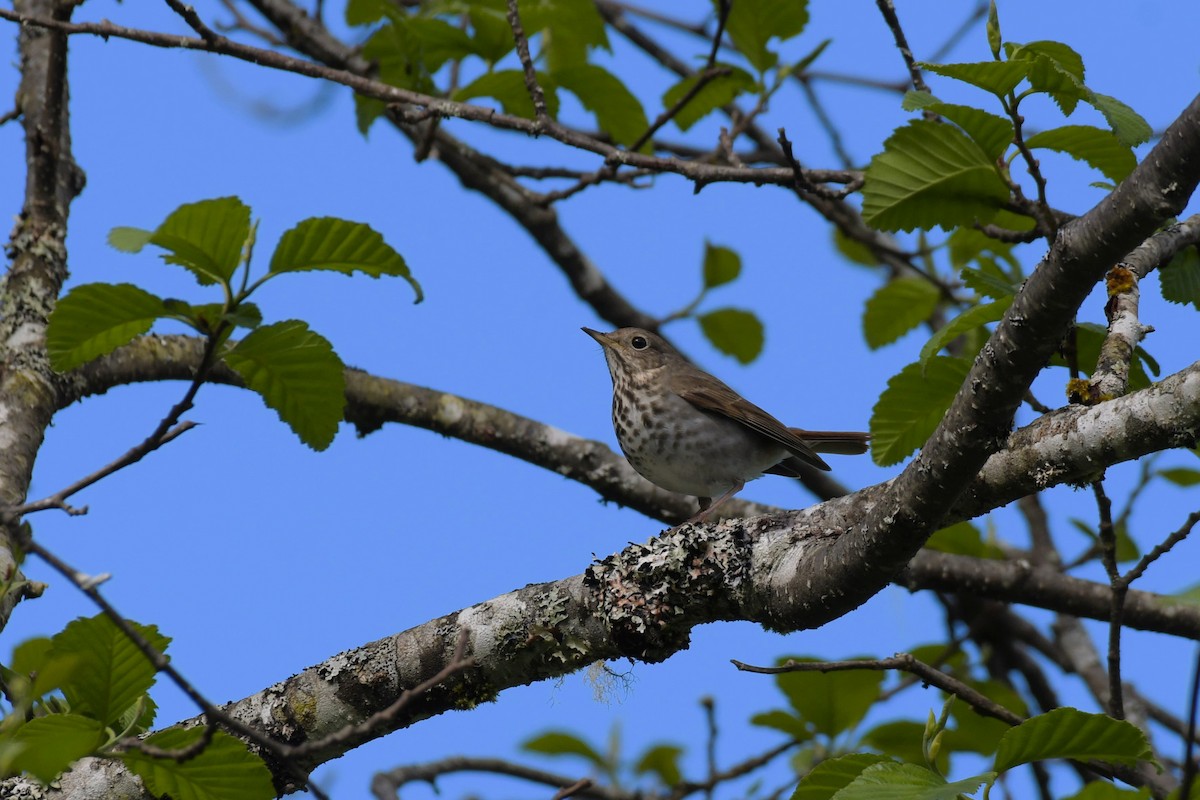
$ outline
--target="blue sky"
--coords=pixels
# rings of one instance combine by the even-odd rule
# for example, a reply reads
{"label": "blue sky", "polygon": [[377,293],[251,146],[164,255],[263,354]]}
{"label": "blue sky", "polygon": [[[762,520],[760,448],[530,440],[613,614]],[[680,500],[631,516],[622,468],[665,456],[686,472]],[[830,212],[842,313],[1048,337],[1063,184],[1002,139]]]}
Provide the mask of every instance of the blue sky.
{"label": "blue sky", "polygon": [[[201,427],[77,498],[92,510],[82,519],[44,512],[31,521],[41,542],[86,573],[113,573],[104,591],[124,614],[173,636],[172,659],[211,699],[239,699],[333,654],[524,585],[580,573],[591,560],[658,533],[660,524],[598,501],[594,491],[500,454],[395,424],[360,440],[347,425],[327,452],[311,453],[253,394],[210,385],[189,415]],[[579,326],[604,327],[522,230],[434,161],[414,164],[408,143],[381,124],[365,139],[355,131],[350,93],[224,59],[79,37],[71,49],[73,136],[89,186],[71,209],[69,241],[72,282],[134,282],[158,293],[201,302],[205,296],[187,275],[150,255],[121,255],[103,243],[114,225],[153,227],[180,203],[236,193],[261,220],[257,258],[263,262],[280,233],[306,217],[330,215],[369,223],[406,257],[427,298],[416,307],[406,283],[313,274],[273,283],[257,298],[268,320],[302,318],[331,340],[346,362],[379,374],[483,401],[610,444],[609,382],[602,355]],[[688,354],[772,413],[803,428],[864,428],[885,381],[914,358],[925,338],[918,332],[880,351],[867,351],[860,329],[861,306],[880,279],[832,254],[825,224],[782,189],[714,185],[695,196],[686,181],[664,176],[648,191],[594,188],[557,208],[566,229],[627,298],[651,313],[665,315],[695,296],[705,240],[737,249],[744,275],[707,302],[753,309],[767,325],[766,351],[747,368],[711,349],[687,321],[666,330]],[[513,690],[474,712],[444,715],[370,745],[320,770],[317,778],[339,798],[365,797],[373,770],[457,754],[515,756],[518,741],[550,727],[574,729],[599,742],[619,723],[631,752],[664,738],[689,747],[689,764],[702,765],[704,695],[715,696],[723,733],[718,752],[725,765],[777,740],[743,724],[748,715],[781,704],[768,679],[734,673],[728,658],[761,663],[786,654],[887,655],[942,636],[942,615],[930,601],[893,588],[823,629],[782,636],[743,623],[697,628],[692,648],[661,665],[616,665],[630,680],[600,703],[584,674]],[[1194,43],[1200,8],[1191,3],[1105,2],[1002,2],[999,9],[1006,39],[1062,39],[1084,55],[1090,87],[1126,101],[1161,131],[1195,94],[1200,63]],[[185,388],[180,383],[126,387],[67,409],[56,418],[36,467],[32,495],[40,498],[115,457],[147,434]],[[816,3],[795,55],[831,37],[821,69],[896,80],[904,69],[873,3]],[[855,156],[865,160],[907,116],[891,94],[822,84],[820,90]],[[1130,633],[1125,657],[1131,677],[1155,675],[1147,694],[1170,708],[1181,709],[1189,648],[1163,637]],[[0,654],[28,636],[51,633],[76,616],[96,613],[75,590],[34,562],[27,573],[52,584],[43,599],[22,604],[0,639]],[[1152,279],[1143,291],[1142,319],[1159,330],[1145,345],[1169,374],[1196,359],[1194,312],[1164,304]],[[775,99],[769,130],[783,124],[807,166],[836,166],[825,138],[791,86]],[[928,55],[962,19],[950,4],[899,3],[897,8],[918,58]],[[576,164],[595,163],[559,145],[447,122],[452,133],[528,162],[549,157]],[[1135,520],[1134,537],[1148,546],[1179,525],[1189,508],[1178,488],[1155,484]],[[93,0],[75,17],[185,33],[164,5]],[[1053,204],[1080,213],[1102,197],[1084,167],[1046,157]],[[19,125],[0,126],[0,201],[14,216],[20,207],[24,173]],[[671,81],[614,38],[613,68],[638,81],[647,110]],[[1171,592],[1194,583],[1198,544],[1189,542],[1138,585]],[[1061,487],[1046,497],[1067,548],[1083,543],[1062,521],[1095,516],[1091,495]],[[745,490],[746,497],[793,507],[810,501],[793,482],[768,477]],[[837,477],[852,487],[869,485],[896,474],[865,459],[834,458]],[[282,123],[252,112],[255,103],[301,108],[316,98],[320,110]],[[156,692],[163,724],[195,713],[181,697],[166,688]],[[933,692],[917,690],[878,720],[940,706]],[[981,25],[948,60],[988,58]],[[1024,528],[1014,513],[993,514],[999,535],[1023,544]],[[1058,404],[1065,373],[1059,369],[1037,384],[1043,401]],[[1058,115],[1036,106],[1026,114],[1036,128],[1060,124]],[[934,92],[964,102],[984,102],[935,80]],[[17,71],[0,70],[0,97],[12,97]],[[1096,295],[1085,307],[1086,318],[1102,322],[1103,299]],[[483,783],[461,779],[442,784],[455,796]],[[691,140],[711,143],[716,122],[693,129]],[[1079,685],[1066,685],[1064,701],[1085,702]],[[1035,245],[1022,254],[1030,268],[1042,251]],[[217,4],[203,1],[197,9],[210,20]],[[1115,486],[1135,468],[1110,470]]]}

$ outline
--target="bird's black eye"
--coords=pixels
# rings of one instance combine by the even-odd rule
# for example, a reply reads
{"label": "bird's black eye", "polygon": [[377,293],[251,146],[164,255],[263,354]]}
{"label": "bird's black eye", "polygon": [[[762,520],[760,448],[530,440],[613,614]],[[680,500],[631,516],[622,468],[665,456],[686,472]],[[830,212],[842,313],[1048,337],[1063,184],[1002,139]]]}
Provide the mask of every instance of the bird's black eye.
{"label": "bird's black eye", "polygon": [[645,350],[648,346],[648,340],[642,336],[634,336],[631,340],[631,346],[636,350]]}

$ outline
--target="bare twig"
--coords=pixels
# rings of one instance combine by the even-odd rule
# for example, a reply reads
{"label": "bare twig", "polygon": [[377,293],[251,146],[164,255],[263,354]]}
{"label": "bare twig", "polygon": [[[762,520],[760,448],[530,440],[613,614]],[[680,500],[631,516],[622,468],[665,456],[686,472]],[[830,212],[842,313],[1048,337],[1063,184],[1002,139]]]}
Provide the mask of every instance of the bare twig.
{"label": "bare twig", "polygon": [[588,778],[582,778],[574,783],[561,789],[552,796],[552,800],[564,800],[579,793],[593,785],[593,781]]}
{"label": "bare twig", "polygon": [[1109,714],[1116,719],[1125,719],[1121,677],[1120,642],[1125,600],[1129,585],[1122,582],[1117,566],[1116,547],[1116,532],[1112,521],[1111,500],[1107,497],[1102,480],[1096,480],[1091,485],[1097,502],[1099,518],[1098,527],[1102,561],[1112,589],[1108,640]]}
{"label": "bare twig", "polygon": [[538,81],[535,68],[530,55],[529,43],[520,19],[517,0],[507,0],[507,19],[512,31],[519,59],[522,66],[525,83],[533,105],[536,119],[542,122],[549,120],[544,92]]}
{"label": "bare twig", "polygon": [[896,45],[907,67],[913,87],[918,91],[929,92],[928,87],[917,64],[897,16],[893,0],[876,0],[876,4],[882,14],[887,25],[891,31]]}
{"label": "bare twig", "polygon": [[1200,700],[1200,648],[1198,648],[1195,666],[1193,668],[1192,682],[1189,701],[1189,710],[1187,728],[1188,734],[1185,740],[1183,760],[1183,772],[1180,791],[1178,796],[1182,798],[1190,798],[1192,786],[1194,782],[1197,770],[1197,766],[1193,756],[1197,725],[1197,707]]}

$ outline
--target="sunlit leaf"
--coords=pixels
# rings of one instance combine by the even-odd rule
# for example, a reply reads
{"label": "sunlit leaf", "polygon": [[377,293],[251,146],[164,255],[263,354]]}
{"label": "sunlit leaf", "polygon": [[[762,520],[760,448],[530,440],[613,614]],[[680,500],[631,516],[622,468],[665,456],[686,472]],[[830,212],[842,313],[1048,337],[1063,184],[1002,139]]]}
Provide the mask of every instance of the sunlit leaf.
{"label": "sunlit leaf", "polygon": [[[221,731],[217,731],[212,739],[199,755],[183,761],[169,758],[153,758],[133,749],[121,754],[121,759],[129,769],[141,778],[149,792],[158,797],[186,798],[190,800],[267,800],[276,796],[270,773],[262,759],[250,752],[245,743]],[[199,728],[185,729],[173,728],[147,737],[147,743],[165,750],[180,750],[195,742],[202,732]]]}
{"label": "sunlit leaf", "polygon": [[1043,148],[1066,153],[1075,159],[1084,161],[1114,182],[1123,181],[1137,164],[1132,149],[1111,132],[1090,126],[1070,125],[1039,132],[1028,137],[1025,144],[1032,149]]}
{"label": "sunlit leaf", "polygon": [[[90,618],[74,620],[52,638],[55,655],[73,656],[79,660],[79,667],[61,687],[73,712],[88,716],[106,725],[111,724],[152,687],[157,670],[138,647],[105,615],[100,614]],[[160,653],[164,652],[171,639],[158,632],[156,627],[130,622],[130,626],[145,640]]]}
{"label": "sunlit leaf", "polygon": [[923,365],[918,362],[907,366],[891,379],[875,406],[870,425],[872,437],[872,457],[879,466],[886,466],[897,463],[922,445],[935,430],[969,372],[970,362],[964,359],[936,356]]}
{"label": "sunlit leaf", "polygon": [[57,371],[64,372],[108,353],[149,331],[156,319],[166,314],[162,299],[129,283],[117,284],[94,283],[77,286],[60,299],[50,317],[46,337],[46,345],[51,365]]}
{"label": "sunlit leaf", "polygon": [[14,771],[27,771],[44,783],[50,783],[73,762],[93,752],[105,742],[106,734],[103,723],[95,719],[73,713],[50,715],[29,720],[14,732],[11,740],[21,746],[9,765]]}
{"label": "sunlit leaf", "polygon": [[936,308],[941,296],[939,289],[929,281],[918,276],[896,278],[881,286],[866,302],[862,320],[864,336],[870,349],[877,349],[895,341],[930,318]]}
{"label": "sunlit leaf", "polygon": [[763,326],[754,313],[740,309],[724,308],[699,315],[698,321],[705,336],[719,351],[735,357],[742,364],[751,363],[762,351],[765,336]]}
{"label": "sunlit leaf", "polygon": [[385,275],[402,277],[411,285],[419,303],[423,296],[420,286],[413,277],[403,257],[384,241],[383,236],[365,224],[329,217],[307,219],[283,234],[270,262],[270,272],[276,273],[315,270],[333,271],[348,275],[358,272],[377,278]]}
{"label": "sunlit leaf", "polygon": [[1022,764],[1049,759],[1066,758],[1081,760],[1095,759],[1125,765],[1133,765],[1140,761],[1151,761],[1153,757],[1145,733],[1127,721],[1115,719],[1106,715],[1085,713],[1077,709],[1063,707],[1034,717],[1011,729],[1002,737],[995,759],[994,770],[1001,772]]}

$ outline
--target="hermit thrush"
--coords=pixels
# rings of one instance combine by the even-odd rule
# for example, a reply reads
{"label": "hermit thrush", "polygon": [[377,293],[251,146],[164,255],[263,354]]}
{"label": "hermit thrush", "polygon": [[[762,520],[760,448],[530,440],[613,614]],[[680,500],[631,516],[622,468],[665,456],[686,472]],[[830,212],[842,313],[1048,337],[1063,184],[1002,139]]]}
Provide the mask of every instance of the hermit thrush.
{"label": "hermit thrush", "polygon": [[582,330],[602,344],[613,382],[612,418],[618,442],[629,462],[639,474],[666,490],[698,497],[701,511],[689,521],[701,520],[750,481],[766,473],[795,477],[804,463],[823,470],[831,469],[816,453],[858,454],[867,451],[868,433],[811,431],[788,427],[741,396],[718,379],[692,365],[658,335],[636,328],[623,328],[608,334],[586,328]]}

